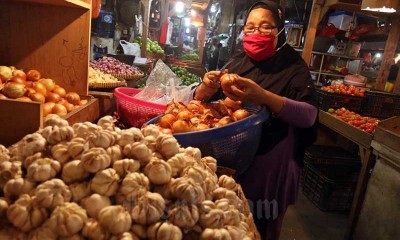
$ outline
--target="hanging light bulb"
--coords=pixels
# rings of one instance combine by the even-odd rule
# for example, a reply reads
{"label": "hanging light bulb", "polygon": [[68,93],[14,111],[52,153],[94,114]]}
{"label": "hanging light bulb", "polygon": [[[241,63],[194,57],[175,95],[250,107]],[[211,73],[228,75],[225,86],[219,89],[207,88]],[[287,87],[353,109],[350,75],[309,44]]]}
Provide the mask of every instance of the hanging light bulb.
{"label": "hanging light bulb", "polygon": [[183,2],[179,1],[178,0],[175,4],[175,8],[176,12],[180,13],[184,11],[185,6]]}
{"label": "hanging light bulb", "polygon": [[213,4],[212,3],[210,10],[211,13],[215,13],[217,10],[215,5]]}

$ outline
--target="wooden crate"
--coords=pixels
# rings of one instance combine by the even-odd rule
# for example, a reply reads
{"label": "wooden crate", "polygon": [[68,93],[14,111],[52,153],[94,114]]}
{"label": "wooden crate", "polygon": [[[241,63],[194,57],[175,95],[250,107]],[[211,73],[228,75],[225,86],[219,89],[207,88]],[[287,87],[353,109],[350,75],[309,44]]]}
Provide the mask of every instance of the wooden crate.
{"label": "wooden crate", "polygon": [[397,116],[381,121],[378,125],[376,129],[374,137],[374,141],[381,143],[399,152],[400,152],[399,148],[400,146],[400,116]]}
{"label": "wooden crate", "polygon": [[[54,79],[56,83],[67,90],[76,92],[84,98],[89,99],[88,104],[68,114],[65,118],[71,123],[82,121],[92,121],[98,118],[98,100],[88,96],[88,75],[90,39],[91,9],[91,0],[9,0],[0,2],[0,29],[8,34],[0,35],[0,65],[16,66],[25,70],[36,69],[40,71],[44,77]],[[9,145],[24,136],[37,130],[42,124],[42,114],[40,104],[35,103],[0,100],[0,123],[8,123],[0,126],[0,144]]]}

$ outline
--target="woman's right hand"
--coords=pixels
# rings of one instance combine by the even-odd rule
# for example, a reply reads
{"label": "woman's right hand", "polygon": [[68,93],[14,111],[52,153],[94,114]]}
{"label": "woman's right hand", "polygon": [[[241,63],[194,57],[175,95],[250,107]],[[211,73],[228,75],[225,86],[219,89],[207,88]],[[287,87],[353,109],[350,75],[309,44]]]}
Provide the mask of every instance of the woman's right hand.
{"label": "woman's right hand", "polygon": [[202,82],[196,90],[195,93],[194,98],[198,100],[202,100],[207,97],[210,97],[215,94],[220,86],[220,78],[224,73],[225,75],[226,71],[210,71],[205,74],[203,78]]}

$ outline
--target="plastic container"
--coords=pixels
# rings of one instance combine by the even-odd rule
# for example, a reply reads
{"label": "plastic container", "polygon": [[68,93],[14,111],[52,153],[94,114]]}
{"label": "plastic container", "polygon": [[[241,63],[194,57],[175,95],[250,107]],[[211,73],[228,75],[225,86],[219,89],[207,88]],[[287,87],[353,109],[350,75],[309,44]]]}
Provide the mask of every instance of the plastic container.
{"label": "plastic container", "polygon": [[139,93],[141,89],[121,87],[115,89],[114,94],[116,98],[116,104],[117,112],[121,120],[126,126],[131,127],[135,127],[139,128],[145,123],[151,119],[164,113],[167,106],[163,104],[159,104],[150,102],[135,98],[134,96]]}
{"label": "plastic container", "polygon": [[389,93],[377,91],[367,91],[365,94],[366,100],[362,110],[363,115],[368,116],[375,117],[381,119],[388,118],[394,116],[400,116],[400,95]]}
{"label": "plastic container", "polygon": [[354,194],[356,187],[361,164],[360,160],[340,147],[314,145],[306,149],[301,183],[303,193],[320,209],[324,211],[349,211],[351,208]]}
{"label": "plastic container", "polygon": [[337,109],[343,107],[347,108],[348,110],[353,111],[357,113],[361,113],[365,99],[365,97],[348,95],[344,94],[332,93],[318,89],[316,89],[317,99],[319,106],[319,108],[325,111],[326,111],[330,108]]}
{"label": "plastic container", "polygon": [[335,27],[341,30],[346,31],[348,30],[352,21],[353,17],[352,18],[352,13],[344,11],[336,11],[330,14],[329,15],[328,23],[331,23],[335,25]]}
{"label": "plastic container", "polygon": [[[252,115],[246,118],[222,127],[215,128],[194,132],[173,134],[174,136],[183,147],[196,147],[200,149],[203,156],[211,156],[217,159],[219,166],[227,167],[236,170],[236,176],[246,171],[257,151],[259,143],[261,137],[262,123],[268,119],[270,115],[264,107],[243,104],[243,107],[251,113]],[[152,124],[156,122],[160,116],[147,122],[147,124]]]}

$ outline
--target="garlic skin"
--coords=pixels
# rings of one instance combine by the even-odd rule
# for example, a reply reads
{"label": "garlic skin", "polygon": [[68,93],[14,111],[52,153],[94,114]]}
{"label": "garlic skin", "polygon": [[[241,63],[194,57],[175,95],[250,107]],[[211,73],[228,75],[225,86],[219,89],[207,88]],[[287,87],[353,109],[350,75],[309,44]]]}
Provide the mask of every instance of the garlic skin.
{"label": "garlic skin", "polygon": [[50,217],[49,223],[54,232],[56,232],[58,236],[63,237],[68,237],[72,236],[82,230],[87,220],[87,215],[85,210],[76,203],[63,203],[55,208]]}
{"label": "garlic skin", "polygon": [[97,125],[90,122],[85,122],[83,123],[77,123],[73,124],[72,128],[73,128],[75,135],[74,133],[74,137],[78,137],[80,138],[87,139],[87,136],[90,134],[101,130],[101,127]]}
{"label": "garlic skin", "polygon": [[192,228],[198,222],[199,218],[199,212],[197,206],[194,204],[188,204],[184,202],[175,204],[169,209],[168,214],[168,220],[175,225],[181,228]]}
{"label": "garlic skin", "polygon": [[205,195],[203,190],[201,186],[195,183],[192,179],[182,177],[177,179],[171,184],[171,192],[174,197],[182,201],[185,201],[189,203],[200,203],[204,201],[205,199]]}
{"label": "garlic skin", "polygon": [[71,192],[72,198],[71,200],[76,203],[80,203],[80,201],[86,197],[88,197],[92,192],[90,188],[90,184],[87,182],[80,182],[82,183],[77,182],[70,185],[69,188]]}
{"label": "garlic skin", "polygon": [[97,220],[90,218],[85,222],[85,225],[82,230],[82,235],[87,238],[93,240],[104,240],[109,239],[110,234],[104,229],[100,226],[100,224]]}
{"label": "garlic skin", "polygon": [[85,170],[86,171],[92,173],[96,173],[109,167],[111,163],[111,159],[109,155],[107,153],[105,149],[101,148],[92,148],[82,153],[81,161]]}
{"label": "garlic skin", "polygon": [[156,137],[149,135],[151,136],[148,136],[144,137],[144,138],[141,142],[145,144],[153,153],[154,154],[159,154],[158,158],[162,159],[164,158],[161,153],[158,153],[156,147],[156,139],[157,141]]}
{"label": "garlic skin", "polygon": [[166,159],[168,159],[172,157],[179,152],[180,145],[179,144],[177,140],[171,135],[163,134],[161,134],[157,137],[156,142],[156,147],[157,151],[161,153],[165,158]]}
{"label": "garlic skin", "polygon": [[34,162],[39,159],[44,158],[46,157],[44,153],[40,152],[36,153],[28,157],[27,156],[23,162],[23,165],[26,169]]}
{"label": "garlic skin", "polygon": [[7,199],[11,199],[11,200],[19,197],[23,194],[30,194],[36,186],[35,183],[23,178],[15,178],[17,179],[12,179],[8,181],[5,185],[3,189],[4,195]]}
{"label": "garlic skin", "polygon": [[110,157],[111,158],[111,162],[114,163],[115,161],[123,159],[124,155],[123,157],[122,149],[119,145],[116,145],[112,146],[107,149],[107,153]]}
{"label": "garlic skin", "polygon": [[206,156],[201,159],[201,163],[202,162],[213,172],[211,173],[215,173],[217,170],[217,160],[214,158],[210,156]]}
{"label": "garlic skin", "polygon": [[37,133],[32,133],[34,134],[29,134],[24,137],[18,144],[18,155],[20,155],[23,159],[34,154],[38,152],[42,152],[46,150],[46,146],[47,142],[46,140],[41,134]]}
{"label": "garlic skin", "polygon": [[133,144],[133,143],[142,141],[145,138],[140,130],[141,129],[133,128],[129,128],[131,129],[121,130],[119,133],[119,138],[117,142],[118,145],[122,147],[123,147],[129,144]]}
{"label": "garlic skin", "polygon": [[228,230],[222,228],[218,229],[215,229],[205,228],[201,235],[201,240],[232,240],[232,239],[228,231]]}
{"label": "garlic skin", "polygon": [[[135,200],[145,194],[149,189],[149,180],[144,174],[135,172],[136,173],[128,173],[123,180],[119,189],[119,191],[123,196],[123,200],[129,200],[127,201]],[[123,203],[121,202],[117,201],[119,202],[117,203]]]}
{"label": "garlic skin", "polygon": [[159,159],[153,158],[146,166],[144,170],[144,172],[152,183],[158,185],[166,184],[167,183],[171,180],[172,170],[170,166],[166,161]]}
{"label": "garlic skin", "polygon": [[152,224],[159,221],[164,212],[165,205],[165,201],[160,194],[148,192],[138,199],[136,206],[132,209],[130,213],[133,221],[140,224],[145,225]]}
{"label": "garlic skin", "polygon": [[49,126],[52,127],[56,126],[59,127],[68,127],[69,125],[68,121],[62,118],[55,114],[50,114],[45,117],[43,125],[44,128]]}
{"label": "garlic skin", "polygon": [[190,147],[186,147],[188,148],[180,149],[180,152],[184,153],[195,160],[198,163],[200,163],[202,158],[201,152],[199,148]]}
{"label": "garlic skin", "polygon": [[120,178],[114,169],[110,168],[109,168],[96,173],[96,174],[92,179],[90,183],[90,187],[93,192],[109,197],[115,195],[117,191],[119,186],[118,183],[120,179]]}
{"label": "garlic skin", "polygon": [[100,131],[94,132],[89,134],[87,138],[89,143],[89,145],[91,148],[95,147],[102,148],[106,149],[114,145],[115,141],[115,138],[111,131],[102,130],[104,131]]}
{"label": "garlic skin", "polygon": [[172,177],[175,177],[182,176],[182,173],[185,168],[196,165],[196,161],[195,160],[184,153],[179,153],[167,160],[167,162],[170,166],[172,171]]}
{"label": "garlic skin", "polygon": [[179,240],[183,238],[181,229],[167,221],[163,222],[158,222],[150,226],[149,227],[147,231],[147,236],[149,240]]}
{"label": "garlic skin", "polygon": [[59,179],[53,179],[45,182],[41,184],[36,188],[35,193],[35,202],[40,206],[46,208],[53,209],[59,205],[63,204],[62,203],[71,201],[72,195],[67,185],[65,185],[63,181]]}
{"label": "garlic skin", "polygon": [[68,152],[68,143],[63,142],[53,146],[51,149],[51,154],[54,159],[62,164],[63,164],[69,161],[71,157],[70,156]]}
{"label": "garlic skin", "polygon": [[64,127],[53,126],[49,126],[44,128],[40,131],[40,132],[42,136],[46,139],[49,144],[54,145],[61,142],[66,141],[68,141],[72,139],[74,135],[74,131],[72,127],[68,126]]}
{"label": "garlic skin", "polygon": [[72,159],[81,159],[83,152],[89,149],[89,145],[85,139],[77,137],[74,137],[68,144],[68,153]]}
{"label": "garlic skin", "polygon": [[84,237],[80,236],[82,235],[78,233],[67,237],[59,237],[58,240],[85,240]]}
{"label": "garlic skin", "polygon": [[85,171],[85,170],[81,161],[79,160],[74,160],[65,164],[62,170],[61,178],[65,183],[69,184],[74,182],[83,180],[84,179],[89,176],[89,173]]}
{"label": "garlic skin", "polygon": [[0,219],[1,219],[5,218],[7,214],[7,210],[9,206],[8,202],[5,199],[1,198],[0,199]]}
{"label": "garlic skin", "polygon": [[22,194],[16,202],[8,207],[7,212],[7,217],[10,222],[15,226],[24,232],[30,231],[30,230],[39,226],[47,219],[48,215],[47,210],[43,208],[36,205],[33,198],[32,198],[27,194]]}
{"label": "garlic skin", "polygon": [[123,150],[124,155],[128,157],[128,158],[132,158],[139,161],[142,164],[140,165],[145,165],[151,160],[152,156],[152,152],[144,143],[136,142],[135,143],[129,144],[126,145]]}
{"label": "garlic skin", "polygon": [[200,185],[202,185],[205,181],[207,177],[207,175],[205,171],[199,167],[195,166],[191,166],[193,167],[188,167],[183,170],[182,177],[190,178],[191,179],[196,183]]}
{"label": "garlic skin", "polygon": [[113,167],[113,169],[115,169],[118,175],[123,178],[124,177],[128,174],[130,173],[137,172],[140,170],[140,162],[133,159],[121,159],[123,160],[118,160],[114,162]]}
{"label": "garlic skin", "polygon": [[223,227],[225,222],[224,215],[224,211],[220,209],[212,209],[208,212],[204,212],[200,215],[200,219],[199,221],[200,225],[204,228],[221,228]]}
{"label": "garlic skin", "polygon": [[30,180],[38,182],[43,182],[53,178],[60,172],[61,168],[61,164],[58,162],[52,159],[48,158],[43,158],[37,160],[30,165],[27,170],[27,174],[26,177]]}
{"label": "garlic skin", "polygon": [[135,234],[131,232],[125,232],[116,236],[111,237],[111,239],[109,240],[140,240],[140,238]]}
{"label": "garlic skin", "polygon": [[26,234],[18,229],[11,225],[6,225],[8,226],[4,226],[4,228],[0,228],[0,235],[2,240],[26,240],[27,238]]}
{"label": "garlic skin", "polygon": [[0,143],[0,163],[5,162],[3,161],[8,161],[10,158],[9,154],[10,154],[9,150],[2,145]]}
{"label": "garlic skin", "polygon": [[132,223],[132,220],[128,212],[121,206],[117,205],[118,206],[109,206],[104,208],[99,212],[98,216],[100,225],[103,227],[112,234],[116,235],[121,234],[128,231],[131,227]]}
{"label": "garlic skin", "polygon": [[238,186],[236,182],[233,178],[226,175],[221,175],[218,180],[218,185],[221,187],[223,187],[229,190],[231,190],[235,192],[238,190]]}
{"label": "garlic skin", "polygon": [[48,221],[47,221],[39,227],[29,232],[28,240],[41,240],[46,239],[44,240],[51,239],[57,239],[57,235],[50,226]]}
{"label": "garlic skin", "polygon": [[93,218],[97,220],[98,214],[102,208],[109,206],[111,206],[111,201],[108,197],[102,196],[96,193],[95,193],[91,195],[83,199],[82,198],[81,205],[84,209],[86,209],[88,215]]}
{"label": "garlic skin", "polygon": [[102,129],[111,131],[115,131],[115,126],[113,117],[108,115],[103,117],[98,120],[97,125],[101,127]]}
{"label": "garlic skin", "polygon": [[[242,240],[246,238],[246,231],[237,226],[227,225],[225,227],[229,233],[230,237],[231,235],[232,240]],[[252,238],[248,239],[250,240]]]}
{"label": "garlic skin", "polygon": [[0,163],[0,188],[4,188],[3,187],[9,180],[21,177],[22,175],[21,162],[15,162],[5,161]]}
{"label": "garlic skin", "polygon": [[131,228],[131,232],[133,233],[141,239],[147,239],[147,227],[139,224],[133,224]]}
{"label": "garlic skin", "polygon": [[212,200],[213,198],[213,194],[214,190],[218,188],[218,179],[216,175],[217,174],[211,174],[211,173],[207,171],[206,174],[207,176],[203,185],[202,186],[205,193],[205,195],[207,200]]}
{"label": "garlic skin", "polygon": [[240,210],[242,213],[243,207],[243,203],[241,199],[236,195],[236,193],[230,190],[220,187],[216,189],[215,189],[213,193],[214,200],[217,200],[225,198],[229,200],[229,204],[234,206],[235,208]]}
{"label": "garlic skin", "polygon": [[160,194],[164,199],[172,200],[174,198],[171,192],[171,186],[175,179],[171,178],[170,182],[166,183],[168,184],[161,185],[157,185],[153,186],[153,188],[152,192]]}
{"label": "garlic skin", "polygon": [[141,127],[141,131],[144,137],[151,136],[155,137],[156,139],[161,133],[161,132],[157,126],[153,124],[149,125],[148,125],[142,128]]}

